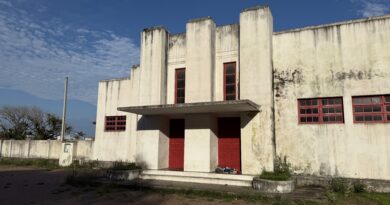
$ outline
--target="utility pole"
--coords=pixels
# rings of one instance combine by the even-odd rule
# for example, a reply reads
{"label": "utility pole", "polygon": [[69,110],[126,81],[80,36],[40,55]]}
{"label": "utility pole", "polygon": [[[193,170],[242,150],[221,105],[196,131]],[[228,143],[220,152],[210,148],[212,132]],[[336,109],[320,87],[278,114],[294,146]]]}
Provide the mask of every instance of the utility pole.
{"label": "utility pole", "polygon": [[62,142],[64,141],[64,137],[66,129],[66,122],[65,124],[66,118],[67,102],[67,95],[68,81],[68,77],[65,78],[64,93],[64,99],[63,106],[62,123],[62,128],[61,132],[60,141]]}

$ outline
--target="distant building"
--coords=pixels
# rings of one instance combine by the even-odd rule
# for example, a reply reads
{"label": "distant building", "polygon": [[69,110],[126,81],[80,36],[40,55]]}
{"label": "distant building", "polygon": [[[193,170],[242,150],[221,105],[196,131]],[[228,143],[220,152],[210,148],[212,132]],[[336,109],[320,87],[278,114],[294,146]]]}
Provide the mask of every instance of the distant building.
{"label": "distant building", "polygon": [[287,157],[296,173],[363,178],[390,179],[390,15],[278,32],[273,32],[273,19],[269,7],[255,7],[241,11],[239,24],[219,26],[209,17],[191,20],[186,24],[186,32],[182,34],[172,34],[162,27],[146,28],[141,34],[141,54],[140,65],[131,69],[131,77],[100,81],[99,88],[94,159],[106,161],[126,160],[142,162],[150,169],[168,169],[192,172],[213,172],[218,166],[234,168],[243,174],[256,175],[265,170],[273,170],[275,156]]}

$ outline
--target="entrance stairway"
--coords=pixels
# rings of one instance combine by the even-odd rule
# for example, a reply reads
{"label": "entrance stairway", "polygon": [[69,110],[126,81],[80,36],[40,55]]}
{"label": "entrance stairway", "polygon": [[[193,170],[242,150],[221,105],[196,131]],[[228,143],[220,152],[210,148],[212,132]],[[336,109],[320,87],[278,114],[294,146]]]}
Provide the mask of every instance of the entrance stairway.
{"label": "entrance stairway", "polygon": [[192,172],[175,171],[165,170],[145,170],[141,172],[140,178],[146,180],[155,180],[170,181],[181,182],[198,183],[207,184],[226,185],[233,186],[252,187],[252,181],[254,176],[248,175],[240,175],[220,174],[214,173]]}

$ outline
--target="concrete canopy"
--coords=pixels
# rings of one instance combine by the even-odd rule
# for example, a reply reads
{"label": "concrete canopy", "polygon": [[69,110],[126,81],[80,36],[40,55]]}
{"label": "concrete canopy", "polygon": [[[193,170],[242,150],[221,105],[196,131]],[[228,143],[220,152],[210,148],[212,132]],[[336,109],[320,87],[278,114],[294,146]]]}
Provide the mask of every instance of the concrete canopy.
{"label": "concrete canopy", "polygon": [[143,106],[139,106],[121,107],[117,108],[118,111],[122,111],[142,115],[164,115],[177,114],[181,114],[212,113],[225,113],[250,111],[255,112],[259,111],[260,106],[253,102],[249,100],[236,100],[232,101],[227,101],[205,102],[194,103],[172,104],[157,105]]}

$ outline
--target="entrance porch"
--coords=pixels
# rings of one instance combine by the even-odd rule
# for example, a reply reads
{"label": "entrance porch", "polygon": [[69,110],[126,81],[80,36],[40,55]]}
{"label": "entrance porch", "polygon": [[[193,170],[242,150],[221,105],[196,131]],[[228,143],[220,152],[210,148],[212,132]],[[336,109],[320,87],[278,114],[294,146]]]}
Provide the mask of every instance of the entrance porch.
{"label": "entrance porch", "polygon": [[218,166],[234,168],[239,173],[245,174],[245,167],[242,167],[242,162],[247,162],[241,150],[249,150],[242,142],[241,130],[247,126],[249,114],[254,115],[258,112],[259,106],[248,100],[238,100],[236,101],[211,102],[203,103],[191,103],[168,105],[125,107],[119,108],[117,110],[139,114],[137,126],[137,154],[136,159],[138,163],[146,164],[147,169],[154,170],[171,170],[197,173],[202,172],[210,173],[215,171]]}

